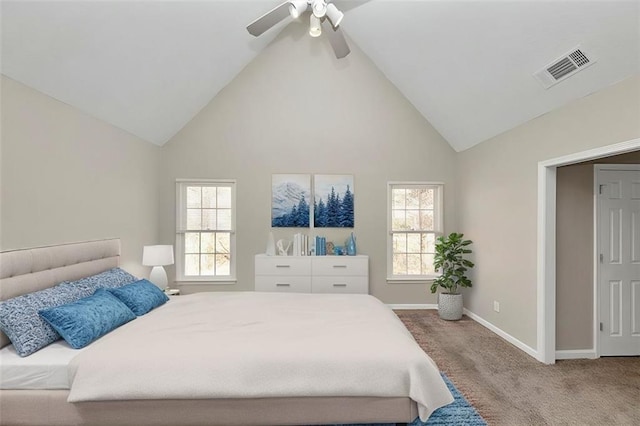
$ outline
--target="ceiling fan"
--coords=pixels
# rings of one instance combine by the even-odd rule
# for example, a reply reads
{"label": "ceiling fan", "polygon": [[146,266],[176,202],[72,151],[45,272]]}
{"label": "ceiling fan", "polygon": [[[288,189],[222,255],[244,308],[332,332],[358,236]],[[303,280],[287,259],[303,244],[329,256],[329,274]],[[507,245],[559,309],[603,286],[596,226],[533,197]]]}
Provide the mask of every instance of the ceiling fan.
{"label": "ceiling fan", "polygon": [[329,0],[289,0],[281,4],[254,21],[246,27],[248,32],[257,37],[287,17],[290,16],[295,19],[299,17],[310,7],[311,9],[309,35],[316,38],[322,34],[322,26],[324,26],[326,34],[337,58],[342,58],[346,56],[350,53],[349,47],[339,26],[344,16],[344,14]]}

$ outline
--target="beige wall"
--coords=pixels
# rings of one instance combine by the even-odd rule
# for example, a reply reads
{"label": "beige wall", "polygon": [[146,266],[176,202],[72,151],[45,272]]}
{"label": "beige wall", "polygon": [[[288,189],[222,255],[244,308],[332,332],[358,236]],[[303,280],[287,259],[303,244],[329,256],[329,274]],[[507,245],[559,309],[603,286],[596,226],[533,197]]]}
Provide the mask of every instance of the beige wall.
{"label": "beige wall", "polygon": [[[162,149],[161,210],[162,240],[169,243],[175,239],[175,178],[222,178],[237,179],[237,213],[238,283],[232,286],[220,285],[210,288],[224,290],[253,290],[254,254],[264,253],[270,229],[271,175],[275,173],[353,174],[355,181],[355,231],[359,253],[370,255],[370,292],[387,303],[435,303],[435,297],[428,293],[427,284],[386,284],[386,245],[387,231],[386,194],[388,181],[441,181],[445,183],[446,228],[455,230],[454,215],[455,178],[454,161],[455,152],[356,46],[345,60],[336,60],[325,38],[314,39],[307,36],[308,24],[288,25],[280,36],[252,62]],[[343,242],[351,230],[322,231],[329,241]],[[297,230],[275,228],[275,239],[288,238]],[[182,288],[188,292],[198,287]]]}
{"label": "beige wall", "polygon": [[[270,178],[273,173],[334,173],[355,175],[356,229],[359,252],[370,256],[370,292],[388,303],[436,303],[425,284],[386,284],[386,182],[391,181],[441,181],[445,183],[445,231],[459,230],[474,241],[474,288],[466,290],[465,307],[535,349],[536,343],[536,251],[537,165],[539,161],[640,137],[640,79],[639,75],[531,121],[457,155],[442,138],[357,47],[346,60],[336,61],[325,39],[305,38],[306,25],[291,25],[202,110],[186,127],[161,149],[9,79],[2,77],[2,111],[0,247],[6,249],[117,236],[123,238],[123,266],[140,276],[149,272],[139,264],[143,244],[175,242],[175,178],[237,178],[238,214],[238,284],[208,287],[220,290],[253,290],[253,256],[264,251],[270,227]],[[584,345],[586,333],[581,328],[579,340],[564,340],[578,319],[562,307],[564,286],[559,291],[560,349]],[[344,241],[349,230],[330,230],[324,233],[330,240]],[[294,231],[275,229],[276,238],[289,238]],[[500,302],[500,314],[492,310],[494,299]],[[188,292],[203,287],[183,288]]]}
{"label": "beige wall", "polygon": [[[532,348],[536,349],[536,268],[537,162],[640,137],[640,76],[635,76],[524,124],[457,155],[457,184],[460,189],[457,206],[459,229],[474,242],[476,267],[473,271],[474,287],[467,292],[466,305],[470,310]],[[493,312],[493,300],[500,301],[500,313]]]}
{"label": "beige wall", "polygon": [[556,264],[556,350],[577,350],[593,348],[593,297],[594,237],[593,232],[594,210],[594,164],[640,164],[640,151],[593,161],[557,168],[557,192],[556,217],[557,221],[556,246],[557,253]]}
{"label": "beige wall", "polygon": [[1,124],[0,225],[0,246],[2,250],[114,237],[120,237],[122,244],[122,266],[134,274],[148,274],[148,269],[140,265],[143,245],[156,243],[158,235],[158,197],[157,176],[160,152],[159,148],[10,79],[2,76]]}

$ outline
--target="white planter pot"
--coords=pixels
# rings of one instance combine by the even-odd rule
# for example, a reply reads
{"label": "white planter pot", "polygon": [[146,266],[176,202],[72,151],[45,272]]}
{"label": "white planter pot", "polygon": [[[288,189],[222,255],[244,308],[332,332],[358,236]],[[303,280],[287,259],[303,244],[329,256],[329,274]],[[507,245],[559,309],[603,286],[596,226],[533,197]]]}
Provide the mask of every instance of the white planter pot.
{"label": "white planter pot", "polygon": [[463,298],[462,294],[454,294],[440,293],[438,297],[438,310],[440,318],[447,320],[457,320],[461,319],[463,312]]}

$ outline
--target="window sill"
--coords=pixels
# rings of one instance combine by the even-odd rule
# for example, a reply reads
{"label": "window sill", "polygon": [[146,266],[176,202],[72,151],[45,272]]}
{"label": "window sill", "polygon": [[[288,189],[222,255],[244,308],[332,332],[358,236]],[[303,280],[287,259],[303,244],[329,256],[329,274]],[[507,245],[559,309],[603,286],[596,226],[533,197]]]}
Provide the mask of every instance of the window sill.
{"label": "window sill", "polygon": [[434,275],[432,276],[408,277],[387,277],[386,282],[392,284],[422,284],[431,282],[440,275]]}
{"label": "window sill", "polygon": [[225,279],[181,279],[173,281],[177,285],[234,285],[237,283],[237,279],[233,278],[227,278]]}

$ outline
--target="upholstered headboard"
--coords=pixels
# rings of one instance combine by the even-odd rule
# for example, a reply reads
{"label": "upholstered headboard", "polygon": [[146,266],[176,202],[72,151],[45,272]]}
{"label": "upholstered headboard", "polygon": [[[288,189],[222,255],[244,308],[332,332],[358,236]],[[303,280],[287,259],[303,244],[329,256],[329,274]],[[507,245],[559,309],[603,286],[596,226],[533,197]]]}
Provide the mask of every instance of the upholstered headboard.
{"label": "upholstered headboard", "polygon": [[[67,244],[51,246],[0,252],[0,300],[6,300],[17,296],[51,287],[63,281],[71,281],[96,274],[118,266],[120,255],[120,239],[115,239],[102,240]],[[6,335],[0,332],[0,348],[10,343]]]}

